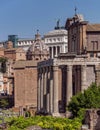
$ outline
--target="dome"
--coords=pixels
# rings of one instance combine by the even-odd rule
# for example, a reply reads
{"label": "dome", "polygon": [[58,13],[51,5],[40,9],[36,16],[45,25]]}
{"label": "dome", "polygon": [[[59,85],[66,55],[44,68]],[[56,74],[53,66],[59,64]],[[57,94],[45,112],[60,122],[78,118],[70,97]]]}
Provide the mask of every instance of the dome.
{"label": "dome", "polygon": [[43,50],[43,42],[39,41],[36,41],[36,42],[32,44],[28,50],[28,51],[32,52],[36,50]]}
{"label": "dome", "polygon": [[49,54],[45,47],[44,41],[42,40],[39,33],[38,32],[35,36],[35,41],[34,42],[29,48],[26,55],[28,61],[29,60],[43,60],[48,58]]}
{"label": "dome", "polygon": [[35,40],[33,44],[29,47],[28,51],[31,52],[35,52],[33,51],[38,50],[42,51],[44,46],[44,42],[42,41],[41,36],[38,32],[38,31],[37,29],[37,34],[35,34]]}

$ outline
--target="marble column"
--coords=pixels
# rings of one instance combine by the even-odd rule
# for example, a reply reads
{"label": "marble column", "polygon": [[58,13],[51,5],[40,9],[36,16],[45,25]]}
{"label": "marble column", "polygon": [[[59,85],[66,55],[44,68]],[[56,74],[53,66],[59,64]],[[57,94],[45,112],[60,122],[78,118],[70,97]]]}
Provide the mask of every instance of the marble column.
{"label": "marble column", "polygon": [[44,68],[44,96],[46,93],[46,89],[47,77],[47,70],[48,69]]}
{"label": "marble column", "polygon": [[40,92],[40,77],[41,79],[40,74],[38,69],[38,81],[37,85],[38,83],[37,92],[37,107],[38,113],[40,110],[40,99],[41,101]]}
{"label": "marble column", "polygon": [[53,70],[51,66],[50,71],[50,114],[54,113],[53,112]]}
{"label": "marble column", "polygon": [[52,46],[51,49],[51,58],[54,58],[54,50]]}
{"label": "marble column", "polygon": [[55,56],[59,56],[58,55],[57,45],[55,48]]}
{"label": "marble column", "polygon": [[50,96],[49,98],[50,94],[50,81],[49,83],[50,79],[50,72],[48,67],[47,80],[47,111],[49,114],[50,104]]}
{"label": "marble column", "polygon": [[86,65],[82,65],[81,68],[81,89],[82,93],[87,87],[86,78]]}
{"label": "marble column", "polygon": [[68,65],[67,68],[67,90],[66,88],[67,92],[66,91],[67,95],[66,105],[68,105],[68,101],[69,103],[71,96],[72,98],[72,65]]}
{"label": "marble column", "polygon": [[46,110],[46,89],[47,77],[47,73],[46,68],[43,68],[43,109]]}
{"label": "marble column", "polygon": [[58,104],[58,66],[53,66],[53,77],[54,75],[53,88],[54,91],[53,96],[53,116],[58,116],[59,115]]}
{"label": "marble column", "polygon": [[43,70],[41,74],[40,87],[41,99],[40,98],[41,101],[41,106],[40,107],[42,110],[43,106]]}

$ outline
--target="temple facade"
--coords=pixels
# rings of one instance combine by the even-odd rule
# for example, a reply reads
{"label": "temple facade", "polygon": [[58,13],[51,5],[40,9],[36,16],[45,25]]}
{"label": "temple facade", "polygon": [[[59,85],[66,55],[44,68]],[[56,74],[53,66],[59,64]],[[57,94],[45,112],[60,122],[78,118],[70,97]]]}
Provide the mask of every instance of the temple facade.
{"label": "temple facade", "polygon": [[86,21],[84,21],[84,19],[82,15],[76,15],[72,18],[68,18],[66,22],[65,27],[68,31],[68,53],[64,54],[64,53],[61,54],[57,57],[56,58],[41,62],[38,63],[38,112],[41,112],[41,110],[50,114],[54,116],[58,116],[62,113],[66,113],[66,108],[72,96],[76,94],[81,91],[83,91],[89,87],[93,82],[96,82],[99,86],[100,82],[100,60],[99,56],[100,46],[100,38],[99,40],[100,34],[100,24],[90,24]]}

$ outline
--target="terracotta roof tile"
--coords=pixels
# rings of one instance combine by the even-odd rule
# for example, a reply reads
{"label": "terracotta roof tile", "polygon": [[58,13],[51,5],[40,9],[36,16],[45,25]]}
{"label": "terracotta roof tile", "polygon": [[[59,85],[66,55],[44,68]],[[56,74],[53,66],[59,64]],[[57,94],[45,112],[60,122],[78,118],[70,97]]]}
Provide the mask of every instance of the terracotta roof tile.
{"label": "terracotta roof tile", "polygon": [[88,24],[87,27],[87,31],[100,31],[100,24]]}

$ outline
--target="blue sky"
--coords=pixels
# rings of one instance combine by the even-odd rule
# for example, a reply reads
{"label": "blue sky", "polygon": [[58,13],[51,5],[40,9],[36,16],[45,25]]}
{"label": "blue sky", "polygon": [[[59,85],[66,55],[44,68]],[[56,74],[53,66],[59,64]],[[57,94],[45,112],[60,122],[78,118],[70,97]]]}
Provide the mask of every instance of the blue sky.
{"label": "blue sky", "polygon": [[21,38],[34,38],[34,36],[36,32],[37,29],[39,29],[39,31],[42,36],[49,31],[53,30],[57,20],[60,19],[60,25],[62,26],[64,25],[66,20],[68,17],[72,17],[74,15],[74,11],[75,5],[77,8],[77,13],[79,14],[83,14],[86,21],[88,21],[91,23],[100,23],[100,0],[0,0],[0,41],[6,40],[8,37],[8,35],[14,34]]}

